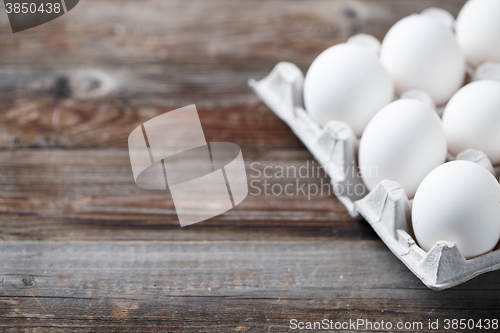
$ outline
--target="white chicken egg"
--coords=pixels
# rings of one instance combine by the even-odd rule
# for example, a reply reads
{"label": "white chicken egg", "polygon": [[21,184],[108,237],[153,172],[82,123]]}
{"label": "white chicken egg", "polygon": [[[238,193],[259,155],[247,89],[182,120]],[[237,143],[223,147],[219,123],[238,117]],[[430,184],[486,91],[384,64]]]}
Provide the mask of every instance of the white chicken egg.
{"label": "white chicken egg", "polygon": [[475,67],[486,61],[491,61],[500,62],[500,0],[469,0],[461,10],[457,18],[455,28],[458,42],[469,64]]}
{"label": "white chicken egg", "polygon": [[413,197],[421,181],[435,168],[445,162],[447,153],[446,139],[440,118],[431,107],[420,101],[409,99],[401,99],[386,106],[375,115],[366,128],[359,145],[359,169],[365,184],[370,191],[377,186],[382,180],[390,180],[398,182],[403,188],[409,198]]}
{"label": "white chicken egg", "polygon": [[453,161],[440,166],[431,172],[423,181],[417,191],[414,200],[412,210],[412,223],[414,233],[419,246],[428,252],[436,242],[442,240],[454,242],[465,258],[471,258],[485,253],[492,250],[500,239],[500,185],[492,174],[483,167],[472,162],[464,161]]}
{"label": "white chicken egg", "polygon": [[485,153],[494,165],[500,165],[500,82],[489,80],[483,80],[471,83],[460,89],[451,99],[444,110],[443,117],[443,124],[447,139],[449,151],[454,155],[458,155],[459,153],[468,149],[474,149],[479,150]]}
{"label": "white chicken egg", "polygon": [[393,84],[387,72],[374,52],[361,46],[350,44],[340,44],[329,48],[320,54],[312,63],[306,75],[304,83],[304,103],[307,110],[315,121],[323,126],[332,120],[343,121],[351,127],[357,136],[361,136],[364,129],[375,113],[392,101],[394,93]]}
{"label": "white chicken egg", "polygon": [[451,30],[436,18],[420,14],[414,14],[399,21],[389,30],[382,43],[380,54],[381,61],[387,69],[394,82],[396,92],[399,96],[406,91],[414,89],[421,90],[429,94],[437,105],[443,105],[460,88],[464,81],[466,70],[466,62]]}

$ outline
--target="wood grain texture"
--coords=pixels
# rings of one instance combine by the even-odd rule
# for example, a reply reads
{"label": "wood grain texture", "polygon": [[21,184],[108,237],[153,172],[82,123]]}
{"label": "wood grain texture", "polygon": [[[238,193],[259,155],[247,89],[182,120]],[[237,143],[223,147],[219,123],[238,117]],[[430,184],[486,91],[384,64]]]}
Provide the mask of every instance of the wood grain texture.
{"label": "wood grain texture", "polygon": [[439,6],[456,15],[466,0],[354,0],[301,0],[248,0],[244,1],[224,0],[107,0],[82,0],[75,10],[60,18],[37,28],[12,35],[6,16],[1,17],[0,64],[37,66],[58,65],[79,66],[91,64],[130,65],[187,63],[194,64],[220,64],[224,66],[255,66],[265,64],[271,66],[280,61],[291,61],[306,66],[323,50],[332,45],[345,41],[354,34],[363,32],[372,34],[381,39],[392,25],[399,19],[432,6]]}
{"label": "wood grain texture", "polygon": [[[322,238],[374,239],[376,234],[363,222],[352,220],[341,203],[336,200],[328,188],[314,196],[316,191],[330,180],[323,175],[312,174],[313,168],[317,167],[310,154],[303,150],[270,150],[263,152],[242,151],[246,162],[248,180],[253,182],[246,200],[232,211],[188,228],[180,228],[172,199],[168,191],[146,190],[137,187],[134,182],[127,150],[48,150],[28,149],[0,152],[0,215],[1,221],[0,238],[6,240],[136,240],[156,239],[171,240],[224,240]],[[297,190],[289,191],[294,196],[274,195],[270,189],[264,187],[264,181],[271,185],[284,186],[291,183]],[[291,168],[287,178],[275,176],[280,167]],[[294,176],[299,169],[304,177]],[[304,190],[298,192],[297,181]],[[306,191],[309,185],[313,186],[310,192]],[[262,170],[268,166],[265,176]]]}
{"label": "wood grain texture", "polygon": [[103,332],[111,330],[201,332],[265,332],[288,331],[290,318],[313,321],[327,318],[338,321],[364,319],[372,321],[383,319],[390,322],[441,320],[453,314],[468,318],[493,318],[498,315],[498,299],[500,295],[500,272],[487,274],[454,289],[437,293],[427,289],[378,241],[266,242],[188,242],[62,243],[14,242],[0,244],[0,251],[8,258],[0,263],[0,326],[3,330],[39,328],[42,332],[89,330]]}
{"label": "wood grain texture", "polygon": [[281,147],[300,147],[298,141],[286,131],[286,127],[263,106],[247,86],[248,78],[262,79],[278,61],[293,61],[305,72],[314,58],[327,47],[342,42],[355,33],[369,33],[381,38],[398,19],[432,6],[442,7],[456,15],[465,1],[400,0],[354,1],[332,0],[293,1],[171,0],[119,0],[107,1],[85,0],[67,15],[39,27],[16,34],[11,33],[6,17],[0,17],[0,147],[60,147],[79,148],[102,147],[125,147],[128,134],[141,122],[167,111],[190,104],[196,104],[206,121],[210,137],[224,136],[243,145],[263,146],[273,134],[272,144]]}
{"label": "wood grain texture", "polygon": [[[396,322],[452,318],[483,319],[499,318],[500,272],[488,273],[442,293],[428,290],[383,244],[366,222],[351,219],[342,205],[331,195],[279,195],[251,194],[235,209],[193,226],[180,229],[170,192],[142,190],[134,184],[127,149],[127,137],[135,127],[161,113],[196,103],[207,141],[231,141],[241,146],[250,181],[263,191],[263,181],[284,186],[298,177],[265,177],[261,172],[267,167],[312,168],[312,157],[286,125],[277,118],[247,87],[248,78],[262,79],[279,61],[293,61],[305,72],[313,59],[324,49],[362,31],[380,39],[398,19],[432,6],[443,7],[455,15],[466,0],[271,0],[105,0],[83,0],[69,14],[34,29],[12,35],[6,15],[0,15],[0,331],[5,332],[287,332],[291,318],[307,321],[363,319]],[[299,176],[300,184],[318,186],[329,179]]]}

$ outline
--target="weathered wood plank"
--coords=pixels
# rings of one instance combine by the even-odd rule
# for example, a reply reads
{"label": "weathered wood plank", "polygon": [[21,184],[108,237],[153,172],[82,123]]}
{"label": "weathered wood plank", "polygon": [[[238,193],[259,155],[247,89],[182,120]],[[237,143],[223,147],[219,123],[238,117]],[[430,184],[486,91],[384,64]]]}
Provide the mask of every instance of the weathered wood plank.
{"label": "weathered wood plank", "polygon": [[6,15],[0,16],[0,65],[46,65],[60,64],[76,66],[101,63],[105,64],[190,63],[255,64],[260,63],[273,64],[279,61],[286,60],[308,65],[316,55],[331,45],[342,42],[355,33],[370,33],[381,39],[387,31],[395,22],[403,17],[432,6],[442,7],[456,15],[466,0],[365,0],[358,1],[328,0],[297,1],[277,0],[270,1],[256,0],[237,1],[227,0],[111,0],[107,1],[84,0],[68,14],[44,25],[13,35],[8,24]]}
{"label": "weathered wood plank", "polygon": [[0,263],[0,323],[1,329],[41,327],[41,331],[64,330],[125,330],[144,331],[149,329],[187,332],[192,331],[234,331],[238,329],[248,332],[286,331],[292,318],[311,321],[326,318],[334,320],[365,319],[372,321],[420,321],[427,323],[428,319],[461,318],[495,318],[498,314],[498,299],[500,295],[500,272],[489,273],[456,288],[438,293],[427,289],[378,241],[330,241],[326,242],[213,242],[209,244],[202,242],[49,243],[25,242],[0,243],[0,251],[3,259]]}
{"label": "weathered wood plank", "polygon": [[0,17],[0,147],[66,147],[71,148],[124,147],[128,133],[140,123],[164,112],[190,104],[197,104],[207,128],[207,138],[223,138],[250,147],[267,146],[271,135],[273,147],[296,148],[301,145],[283,123],[268,111],[247,87],[248,78],[263,78],[279,60],[295,62],[305,71],[313,59],[327,47],[344,41],[353,34],[361,32],[370,33],[382,38],[388,29],[400,18],[428,7],[437,5],[457,14],[464,0],[434,1],[387,0],[367,1],[316,0],[306,1],[154,0],[133,1],[129,0],[109,1],[85,0],[67,15],[39,27],[12,35],[5,14]]}
{"label": "weathered wood plank", "polygon": [[[274,147],[301,147],[300,143],[284,123],[264,106],[246,84],[249,77],[263,78],[267,73],[263,71],[230,69],[226,68],[209,68],[201,66],[166,66],[160,67],[142,67],[138,69],[125,69],[99,68],[68,70],[46,69],[14,69],[3,67],[0,71],[0,147],[56,147],[79,148],[108,147],[127,147],[127,138],[131,131],[142,123],[162,113],[191,104],[197,105],[208,141],[232,141],[244,146],[258,148],[267,145],[272,134]],[[111,90],[104,88],[109,85],[114,86]]]}
{"label": "weathered wood plank", "polygon": [[[196,104],[198,109],[207,141],[229,141],[251,149],[278,148],[299,148],[303,146],[287,126],[262,104],[246,85],[247,76],[239,84],[241,92],[227,97],[214,95],[206,97],[203,92],[197,97],[195,91],[191,89],[191,97],[186,96],[172,101],[156,101],[149,99],[147,94],[134,101],[130,96],[123,99],[116,99],[79,102],[70,99],[58,100],[51,96],[43,95],[38,97],[16,98],[14,93],[12,98],[0,98],[0,107],[4,110],[0,114],[0,148],[21,148],[25,147],[56,148],[127,148],[127,139],[130,132],[142,123],[156,116],[183,106]],[[241,97],[240,102],[236,101]]]}
{"label": "weathered wood plank", "polygon": [[[327,187],[315,196],[316,190],[328,183],[329,179],[322,174],[311,174],[314,167],[311,155],[303,150],[272,150],[261,152],[242,150],[246,161],[248,178],[252,185],[248,197],[235,209],[189,228],[180,228],[172,199],[168,191],[144,190],[136,186],[132,174],[127,150],[49,150],[29,149],[0,152],[0,239],[7,240],[177,240],[298,239],[344,238],[349,239],[376,239],[375,235],[365,222],[352,220],[341,203],[337,201]],[[273,194],[269,187],[276,184],[282,188],[287,184],[292,184],[291,196]],[[281,167],[291,169],[282,177],[278,173]],[[265,176],[262,170],[270,166]],[[264,180],[269,184],[266,190]],[[297,190],[303,186],[303,191]]]}

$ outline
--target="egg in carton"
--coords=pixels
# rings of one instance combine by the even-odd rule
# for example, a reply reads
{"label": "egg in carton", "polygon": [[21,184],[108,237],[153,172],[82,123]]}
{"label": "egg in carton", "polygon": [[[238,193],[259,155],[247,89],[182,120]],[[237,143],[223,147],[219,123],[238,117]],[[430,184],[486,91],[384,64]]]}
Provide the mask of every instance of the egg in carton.
{"label": "egg in carton", "polygon": [[[454,243],[446,241],[438,241],[427,253],[415,242],[411,224],[411,209],[413,200],[409,200],[404,190],[397,182],[385,180],[368,193],[358,173],[356,159],[359,141],[351,128],[341,121],[330,121],[322,129],[303,108],[302,96],[304,77],[300,69],[292,63],[280,62],[267,77],[259,81],[250,78],[249,85],[266,105],[287,124],[313,155],[329,176],[336,196],[345,206],[350,215],[355,218],[364,218],[393,253],[429,288],[437,290],[445,289],[458,285],[483,273],[500,269],[500,248],[480,256],[466,260]],[[496,171],[484,153],[472,149],[457,155],[454,159],[471,161],[483,166],[495,175]],[[497,78],[500,72],[500,64],[486,63],[471,74],[474,79]],[[358,35],[350,38],[349,42],[376,50],[380,45],[377,39],[368,35]],[[414,98],[429,104],[435,108],[431,98],[425,93],[418,91],[408,91],[401,98]],[[364,190],[345,193],[334,190],[349,185]]]}

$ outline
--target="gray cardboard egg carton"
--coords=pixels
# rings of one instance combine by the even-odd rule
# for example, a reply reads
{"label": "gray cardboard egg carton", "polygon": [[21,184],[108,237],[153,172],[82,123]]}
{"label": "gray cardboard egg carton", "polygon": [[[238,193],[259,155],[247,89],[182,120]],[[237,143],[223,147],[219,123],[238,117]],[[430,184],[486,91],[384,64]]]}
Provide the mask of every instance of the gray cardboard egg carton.
{"label": "gray cardboard egg carton", "polygon": [[[445,289],[458,285],[483,273],[500,269],[500,251],[499,249],[466,261],[453,242],[441,241],[436,243],[428,253],[421,249],[412,237],[411,222],[411,211],[412,201],[408,199],[404,191],[398,183],[386,180],[370,192],[356,195],[351,192],[350,195],[336,191],[336,196],[345,206],[351,216],[364,218],[372,227],[387,246],[427,287],[437,290]],[[358,175],[356,163],[358,140],[349,126],[342,122],[332,121],[322,128],[316,124],[302,106],[302,93],[304,77],[300,69],[292,63],[281,62],[277,65],[267,77],[259,81],[249,79],[249,85],[265,104],[289,126],[322,166],[330,177],[333,188],[344,188],[348,185],[352,187],[357,185],[364,186]],[[495,175],[492,164],[483,153],[476,151],[467,151],[457,156],[457,159],[470,160],[482,165]]]}

